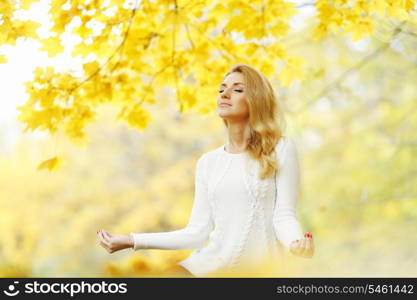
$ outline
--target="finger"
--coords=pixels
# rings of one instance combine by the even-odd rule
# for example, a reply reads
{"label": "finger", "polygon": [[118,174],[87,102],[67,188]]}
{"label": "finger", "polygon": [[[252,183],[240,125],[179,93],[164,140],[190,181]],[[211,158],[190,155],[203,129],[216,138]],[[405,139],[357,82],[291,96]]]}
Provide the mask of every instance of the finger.
{"label": "finger", "polygon": [[105,241],[101,234],[99,231],[98,235],[98,239],[101,245],[102,244],[107,246],[106,243],[107,245],[106,239]]}
{"label": "finger", "polygon": [[298,255],[302,255],[303,251],[302,245],[302,241],[301,239],[298,243],[297,253]]}
{"label": "finger", "polygon": [[103,239],[101,237],[100,231],[102,230],[99,230],[101,229],[97,230],[97,236],[98,240],[99,240]]}
{"label": "finger", "polygon": [[105,236],[104,235],[102,229],[99,233],[99,234],[103,241],[107,244],[109,243],[109,239]]}
{"label": "finger", "polygon": [[100,241],[100,245],[107,250],[108,248],[106,244],[102,241]]}
{"label": "finger", "polygon": [[311,233],[307,239],[306,248],[306,257],[310,258],[311,257],[313,256],[314,252],[314,243]]}
{"label": "finger", "polygon": [[290,244],[290,249],[291,249],[295,250],[298,246],[298,240],[293,240]]}
{"label": "finger", "polygon": [[306,240],[308,239],[304,238],[303,238],[300,243],[300,253],[301,255],[305,255]]}
{"label": "finger", "polygon": [[300,240],[296,240],[292,242],[292,248],[293,246],[292,251],[293,253],[299,255],[300,253],[300,243],[301,241]]}
{"label": "finger", "polygon": [[310,241],[310,248],[311,246],[310,252],[311,250],[311,255],[313,255],[315,251],[315,247],[313,238],[311,236]]}
{"label": "finger", "polygon": [[294,254],[296,254],[297,245],[297,241],[292,241],[290,244],[290,252]]}
{"label": "finger", "polygon": [[313,236],[310,232],[309,237],[309,238],[312,242],[313,240]]}
{"label": "finger", "polygon": [[109,233],[103,230],[103,235],[109,244],[110,244],[112,240],[112,236],[110,235],[109,234]]}
{"label": "finger", "polygon": [[103,231],[104,236],[108,238],[109,239],[113,236],[108,232],[104,230]]}
{"label": "finger", "polygon": [[306,256],[310,256],[312,253],[312,249],[313,251],[312,247],[313,247],[312,243],[312,239],[311,238],[307,238],[306,240],[304,253]]}

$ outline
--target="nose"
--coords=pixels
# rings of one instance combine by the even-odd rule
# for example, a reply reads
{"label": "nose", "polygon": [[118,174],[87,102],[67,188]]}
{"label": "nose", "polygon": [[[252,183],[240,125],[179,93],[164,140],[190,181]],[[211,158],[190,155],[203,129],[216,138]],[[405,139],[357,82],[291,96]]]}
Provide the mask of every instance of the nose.
{"label": "nose", "polygon": [[221,94],[221,98],[225,98],[229,97],[229,93],[228,89],[225,89]]}

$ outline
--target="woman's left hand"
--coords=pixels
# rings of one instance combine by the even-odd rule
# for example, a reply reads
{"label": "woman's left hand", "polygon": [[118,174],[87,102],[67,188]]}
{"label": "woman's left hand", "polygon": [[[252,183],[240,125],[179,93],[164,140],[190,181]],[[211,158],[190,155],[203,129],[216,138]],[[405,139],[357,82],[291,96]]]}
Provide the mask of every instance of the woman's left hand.
{"label": "woman's left hand", "polygon": [[102,246],[110,253],[127,248],[132,248],[133,244],[133,240],[132,242],[130,235],[125,235],[111,234],[103,229],[101,229],[97,231],[99,241],[101,246]]}
{"label": "woman's left hand", "polygon": [[304,234],[304,238],[300,240],[296,240],[291,243],[290,248],[290,252],[296,255],[307,258],[311,258],[314,254],[314,245],[313,241],[312,234],[308,232]]}

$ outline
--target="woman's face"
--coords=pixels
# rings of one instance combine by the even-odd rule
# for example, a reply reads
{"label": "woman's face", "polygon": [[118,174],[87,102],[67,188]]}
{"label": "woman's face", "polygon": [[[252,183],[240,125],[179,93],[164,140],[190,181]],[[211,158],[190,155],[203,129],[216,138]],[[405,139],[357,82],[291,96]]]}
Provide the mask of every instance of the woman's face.
{"label": "woman's face", "polygon": [[249,110],[245,94],[245,85],[244,78],[242,74],[238,72],[233,72],[228,75],[224,79],[219,88],[219,94],[217,104],[217,111],[220,117],[224,119],[231,120],[243,120],[249,118]]}

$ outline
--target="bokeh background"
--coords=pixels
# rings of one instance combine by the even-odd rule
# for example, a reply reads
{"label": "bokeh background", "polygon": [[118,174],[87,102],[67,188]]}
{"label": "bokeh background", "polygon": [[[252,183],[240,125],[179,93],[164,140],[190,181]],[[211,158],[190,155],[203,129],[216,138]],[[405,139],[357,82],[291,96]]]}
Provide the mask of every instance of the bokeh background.
{"label": "bokeh background", "polygon": [[224,74],[233,64],[241,62],[252,65],[268,77],[285,109],[288,135],[294,138],[298,147],[302,172],[302,188],[297,215],[304,231],[313,232],[316,254],[311,260],[287,254],[283,267],[272,270],[267,267],[257,271],[256,276],[396,277],[417,275],[417,135],[417,17],[415,1],[376,0],[334,1],[126,1],[63,1],[7,0],[0,3],[0,82],[2,94],[0,98],[0,277],[138,277],[175,275],[177,262],[188,256],[193,250],[123,250],[110,254],[99,245],[95,231],[101,227],[115,234],[170,231],[186,227],[193,202],[195,164],[200,155],[227,142],[227,132],[215,109],[218,87]]}

